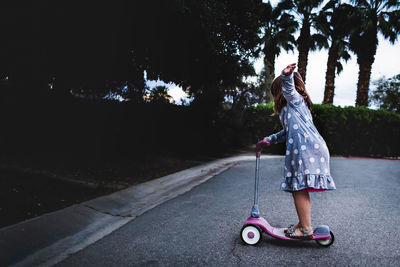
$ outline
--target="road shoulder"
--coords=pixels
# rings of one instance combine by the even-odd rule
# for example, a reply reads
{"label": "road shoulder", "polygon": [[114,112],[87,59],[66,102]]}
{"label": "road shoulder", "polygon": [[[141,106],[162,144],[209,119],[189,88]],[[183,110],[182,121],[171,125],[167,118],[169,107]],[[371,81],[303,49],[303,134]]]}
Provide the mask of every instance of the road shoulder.
{"label": "road shoulder", "polygon": [[[0,265],[5,266],[11,265],[18,266],[30,266],[34,265],[51,266],[93,243],[116,230],[145,212],[163,203],[188,191],[242,161],[255,160],[254,154],[243,154],[236,156],[217,160],[136,185],[117,192],[78,204],[13,225],[0,229],[0,248],[2,252],[0,258]],[[275,158],[284,156],[273,156],[263,155],[262,158]]]}

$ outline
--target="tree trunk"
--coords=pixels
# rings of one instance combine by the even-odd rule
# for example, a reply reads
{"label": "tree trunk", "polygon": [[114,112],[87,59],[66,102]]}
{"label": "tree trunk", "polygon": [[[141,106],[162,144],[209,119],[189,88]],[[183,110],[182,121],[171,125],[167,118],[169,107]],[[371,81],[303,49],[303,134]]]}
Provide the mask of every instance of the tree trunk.
{"label": "tree trunk", "polygon": [[304,82],[305,84],[306,76],[306,69],[308,61],[308,55],[309,49],[306,49],[302,51],[299,50],[298,63],[298,71],[301,75]]}
{"label": "tree trunk", "polygon": [[370,80],[371,72],[372,65],[374,60],[374,56],[372,56],[372,59],[362,58],[358,57],[359,69],[359,75],[357,87],[357,91],[356,106],[368,106],[368,96]]}
{"label": "tree trunk", "polygon": [[[267,86],[266,90],[265,99],[265,103],[267,103],[274,100],[270,89],[272,83],[275,78],[275,55],[272,56],[268,56],[268,63],[267,67],[268,67],[269,76],[267,80],[266,81]],[[280,76],[280,73],[279,74]]]}
{"label": "tree trunk", "polygon": [[274,81],[275,75],[275,55],[264,50],[264,56],[265,54],[264,60],[264,64],[265,76],[263,80],[264,84],[261,89],[263,92],[262,91],[263,98],[261,102],[266,103],[270,102],[273,98],[271,93],[270,90],[273,79]]}
{"label": "tree trunk", "polygon": [[308,61],[308,55],[310,48],[311,37],[310,32],[310,23],[308,22],[308,18],[303,19],[303,25],[300,32],[300,35],[297,41],[298,43],[298,49],[299,53],[298,60],[298,71],[301,75],[304,82],[305,84],[306,78],[306,69]]}
{"label": "tree trunk", "polygon": [[275,55],[266,54],[264,58],[264,65],[266,69],[267,73],[267,77],[265,77],[266,85],[267,89],[269,89],[275,77]]}
{"label": "tree trunk", "polygon": [[337,58],[337,51],[336,46],[332,45],[329,50],[329,54],[327,64],[326,78],[324,96],[323,104],[333,104],[334,91],[335,87],[334,85],[335,79],[335,74]]}
{"label": "tree trunk", "polygon": [[275,55],[273,55],[267,54],[264,59],[264,62],[265,66],[268,68],[269,76],[270,79],[272,82],[275,77]]}

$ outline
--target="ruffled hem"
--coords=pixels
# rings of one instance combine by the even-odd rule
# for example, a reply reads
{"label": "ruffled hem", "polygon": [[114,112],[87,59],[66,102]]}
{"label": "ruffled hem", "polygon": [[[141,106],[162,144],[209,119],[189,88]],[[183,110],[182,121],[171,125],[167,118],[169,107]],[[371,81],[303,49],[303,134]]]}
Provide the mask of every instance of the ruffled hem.
{"label": "ruffled hem", "polygon": [[292,191],[297,191],[309,188],[312,189],[321,189],[332,190],[336,189],[335,183],[330,175],[322,174],[303,174],[305,175],[300,175],[296,177],[287,177],[283,178],[281,183],[280,190],[285,191],[294,192]]}

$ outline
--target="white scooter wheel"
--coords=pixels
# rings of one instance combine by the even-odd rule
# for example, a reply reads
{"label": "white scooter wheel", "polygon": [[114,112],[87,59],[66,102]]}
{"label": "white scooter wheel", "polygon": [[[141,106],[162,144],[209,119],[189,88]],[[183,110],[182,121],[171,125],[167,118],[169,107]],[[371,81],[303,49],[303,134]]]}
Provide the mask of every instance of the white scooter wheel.
{"label": "white scooter wheel", "polygon": [[327,247],[333,244],[334,240],[334,236],[331,230],[330,233],[331,238],[329,239],[317,239],[316,242],[320,245],[326,247]]}
{"label": "white scooter wheel", "polygon": [[243,242],[249,245],[256,245],[261,239],[261,230],[258,226],[254,225],[244,225],[241,231],[241,238]]}

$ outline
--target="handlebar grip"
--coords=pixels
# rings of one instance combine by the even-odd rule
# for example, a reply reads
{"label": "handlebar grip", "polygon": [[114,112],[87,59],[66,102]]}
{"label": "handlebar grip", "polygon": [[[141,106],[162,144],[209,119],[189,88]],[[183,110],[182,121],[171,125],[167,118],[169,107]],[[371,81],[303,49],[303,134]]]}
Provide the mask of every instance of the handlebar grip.
{"label": "handlebar grip", "polygon": [[266,140],[262,139],[264,140],[259,141],[256,145],[256,157],[260,157],[261,156],[261,152],[264,146],[270,146],[270,143]]}

